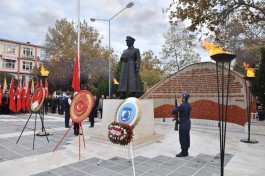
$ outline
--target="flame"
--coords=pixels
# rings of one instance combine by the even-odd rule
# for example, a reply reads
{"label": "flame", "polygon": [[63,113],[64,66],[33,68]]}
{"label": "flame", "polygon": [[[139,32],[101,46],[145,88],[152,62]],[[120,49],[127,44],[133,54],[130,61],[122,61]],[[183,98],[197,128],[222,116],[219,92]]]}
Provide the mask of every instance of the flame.
{"label": "flame", "polygon": [[223,48],[219,47],[218,47],[213,43],[209,43],[207,39],[204,39],[202,44],[205,49],[209,50],[209,55],[211,56],[217,54],[229,54],[229,52],[223,50]]}
{"label": "flame", "polygon": [[44,65],[41,66],[41,71],[40,72],[42,76],[48,76],[49,72],[49,71],[45,69]]}
{"label": "flame", "polygon": [[114,84],[119,84],[119,83],[114,77],[113,80]]}
{"label": "flame", "polygon": [[249,64],[248,64],[245,62],[244,61],[243,66],[247,72],[247,77],[255,77],[255,70],[253,68],[249,68]]}

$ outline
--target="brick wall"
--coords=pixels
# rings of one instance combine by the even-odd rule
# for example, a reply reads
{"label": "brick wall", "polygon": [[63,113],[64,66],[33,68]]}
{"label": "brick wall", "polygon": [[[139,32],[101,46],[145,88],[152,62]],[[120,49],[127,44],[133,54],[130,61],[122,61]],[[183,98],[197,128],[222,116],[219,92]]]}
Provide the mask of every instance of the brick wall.
{"label": "brick wall", "polygon": [[[217,87],[216,64],[211,62],[205,62],[193,64],[188,66],[176,73],[163,80],[154,86],[145,93],[141,98],[154,99],[154,110],[155,118],[159,118],[164,117],[172,118],[171,112],[174,107],[175,97],[178,101],[180,104],[182,92],[187,91],[189,92],[191,96],[189,101],[193,108],[191,115],[191,118],[200,119],[218,120],[218,100]],[[228,114],[227,121],[238,124],[243,125],[247,122],[246,104],[246,89],[249,83],[245,81],[244,76],[232,70],[231,69],[230,75],[228,107]],[[225,76],[225,88],[227,85],[227,76]],[[226,97],[227,92],[224,90],[224,94]],[[227,70],[225,69],[225,75],[227,75]],[[220,96],[220,103],[222,100]],[[224,99],[224,103],[227,101]],[[218,78],[221,80],[221,77]]]}

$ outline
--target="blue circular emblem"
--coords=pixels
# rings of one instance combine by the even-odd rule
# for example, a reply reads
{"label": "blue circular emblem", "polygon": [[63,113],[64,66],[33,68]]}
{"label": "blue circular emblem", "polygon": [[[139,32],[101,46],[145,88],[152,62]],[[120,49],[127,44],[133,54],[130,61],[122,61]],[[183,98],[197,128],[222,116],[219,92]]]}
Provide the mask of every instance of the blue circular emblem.
{"label": "blue circular emblem", "polygon": [[137,116],[136,115],[136,108],[134,104],[130,103],[126,103],[122,105],[119,110],[118,115],[118,121],[126,124],[130,124],[134,121]]}
{"label": "blue circular emblem", "polygon": [[138,122],[140,119],[142,112],[141,105],[138,99],[134,97],[130,97],[123,101],[118,107],[116,113],[115,118],[117,122],[129,125],[131,125],[135,126]]}

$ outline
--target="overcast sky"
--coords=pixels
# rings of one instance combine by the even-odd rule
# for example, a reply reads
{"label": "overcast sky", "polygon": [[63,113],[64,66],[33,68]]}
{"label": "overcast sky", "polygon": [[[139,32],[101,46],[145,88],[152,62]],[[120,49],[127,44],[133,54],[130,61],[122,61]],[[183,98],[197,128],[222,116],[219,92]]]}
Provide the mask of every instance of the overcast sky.
{"label": "overcast sky", "polygon": [[[134,6],[128,8],[112,19],[110,23],[111,32],[111,46],[119,56],[126,47],[125,39],[128,35],[136,38],[135,47],[140,49],[141,52],[151,50],[159,57],[159,53],[164,42],[163,34],[165,34],[169,28],[168,15],[162,12],[162,9],[167,8],[172,0],[80,0],[80,20],[86,20],[89,26],[94,27],[103,37],[103,46],[108,46],[109,38],[109,27],[107,21],[99,21],[91,22],[90,18],[106,19],[108,20],[125,7],[128,3],[133,2]],[[2,0],[0,6],[0,38],[22,42],[29,42],[33,44],[43,45],[46,38],[44,38],[49,26],[54,26],[56,20],[64,18],[77,21],[77,0]],[[207,51],[200,51],[201,53],[202,61],[208,61],[211,59],[207,55]]]}

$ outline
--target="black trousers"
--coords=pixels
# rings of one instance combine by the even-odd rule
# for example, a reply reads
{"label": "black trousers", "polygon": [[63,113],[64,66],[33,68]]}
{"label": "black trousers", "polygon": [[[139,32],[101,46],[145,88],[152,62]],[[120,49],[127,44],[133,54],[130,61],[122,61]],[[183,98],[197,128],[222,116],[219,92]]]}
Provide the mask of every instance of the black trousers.
{"label": "black trousers", "polygon": [[74,123],[74,128],[73,128],[75,133],[78,133],[79,135],[79,123]]}
{"label": "black trousers", "polygon": [[190,130],[179,130],[179,140],[181,147],[182,150],[188,150],[190,146]]}
{"label": "black trousers", "polygon": [[68,111],[66,111],[65,116],[65,127],[69,127],[69,126],[70,112]]}

